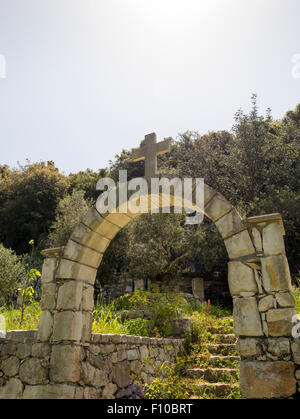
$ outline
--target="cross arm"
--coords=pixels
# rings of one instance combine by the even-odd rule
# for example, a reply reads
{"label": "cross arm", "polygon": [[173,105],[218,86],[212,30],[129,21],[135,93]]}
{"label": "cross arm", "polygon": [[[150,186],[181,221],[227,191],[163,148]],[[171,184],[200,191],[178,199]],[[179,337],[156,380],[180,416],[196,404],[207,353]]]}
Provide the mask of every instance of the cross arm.
{"label": "cross arm", "polygon": [[169,139],[165,139],[165,140],[160,142],[156,144],[156,155],[164,154],[170,152],[171,150],[171,140]]}
{"label": "cross arm", "polygon": [[145,150],[142,148],[133,148],[132,151],[132,156],[130,160],[133,162],[137,162],[145,159]]}

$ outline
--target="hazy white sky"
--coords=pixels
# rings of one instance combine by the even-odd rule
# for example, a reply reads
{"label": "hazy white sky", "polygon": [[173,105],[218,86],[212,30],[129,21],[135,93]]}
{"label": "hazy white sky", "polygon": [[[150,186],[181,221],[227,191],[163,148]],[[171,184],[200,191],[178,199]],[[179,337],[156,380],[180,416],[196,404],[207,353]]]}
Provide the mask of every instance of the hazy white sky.
{"label": "hazy white sky", "polygon": [[110,159],[123,148],[137,147],[146,133],[156,132],[159,140],[190,129],[205,133],[210,130],[231,129],[233,117],[238,108],[249,110],[251,93],[256,92],[259,96],[259,103],[262,114],[270,106],[276,119],[282,116],[287,110],[292,109],[300,102],[300,80],[292,77],[292,57],[300,52],[300,0],[41,0],[0,0],[0,53],[6,60],[6,78],[0,78],[0,164],[16,165],[17,161],[24,162],[27,157],[32,161],[54,160],[58,168],[67,173],[91,168],[96,169],[107,166]]}

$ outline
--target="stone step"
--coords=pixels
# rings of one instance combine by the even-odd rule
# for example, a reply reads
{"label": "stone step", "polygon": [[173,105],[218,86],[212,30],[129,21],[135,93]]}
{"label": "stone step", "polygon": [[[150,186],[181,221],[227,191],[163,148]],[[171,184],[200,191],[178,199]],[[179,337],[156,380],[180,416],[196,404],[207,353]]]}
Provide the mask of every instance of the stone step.
{"label": "stone step", "polygon": [[236,346],[235,344],[221,343],[216,344],[212,343],[207,343],[209,344],[205,344],[205,346],[211,354],[230,355],[238,355],[237,351],[236,350]]}
{"label": "stone step", "polygon": [[209,364],[211,365],[223,363],[226,364],[230,363],[234,361],[240,361],[240,357],[238,356],[232,356],[234,355],[226,356],[218,355],[214,355],[210,357]]}
{"label": "stone step", "polygon": [[231,392],[233,388],[232,384],[226,383],[216,383],[204,382],[206,383],[193,384],[193,392],[196,397],[198,392],[201,392],[201,396],[206,395],[214,396],[217,397],[215,398],[228,396]]}
{"label": "stone step", "polygon": [[231,326],[209,326],[207,329],[207,331],[213,334],[228,334],[233,333],[233,327]]}
{"label": "stone step", "polygon": [[213,334],[212,336],[215,343],[223,343],[232,344],[236,343],[236,336],[233,334]]}
{"label": "stone step", "polygon": [[231,378],[236,379],[238,378],[238,372],[236,369],[226,368],[209,368],[205,369],[197,368],[190,368],[186,370],[186,375],[190,378],[202,379],[208,382],[214,383],[215,382],[226,381],[230,381]]}

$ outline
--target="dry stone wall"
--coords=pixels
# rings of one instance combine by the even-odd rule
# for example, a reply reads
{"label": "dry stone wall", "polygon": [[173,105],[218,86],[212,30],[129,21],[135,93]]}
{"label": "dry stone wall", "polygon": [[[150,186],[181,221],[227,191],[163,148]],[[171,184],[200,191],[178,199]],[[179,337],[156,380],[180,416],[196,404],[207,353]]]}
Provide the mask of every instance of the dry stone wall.
{"label": "dry stone wall", "polygon": [[[166,339],[106,334],[92,334],[90,345],[83,348],[78,346],[76,353],[80,360],[80,368],[78,372],[76,359],[60,358],[60,351],[51,354],[51,347],[49,343],[37,342],[37,331],[9,331],[4,339],[0,339],[0,398],[9,398],[13,399],[26,398],[136,398],[142,395],[141,383],[151,383],[163,364],[165,364],[160,373],[163,378],[165,374],[165,366],[172,364],[177,356],[183,351],[183,341],[179,339]],[[74,374],[71,382],[65,383],[65,373]],[[74,354],[72,345],[68,345],[70,354]],[[51,362],[55,364],[55,368],[50,370]]]}

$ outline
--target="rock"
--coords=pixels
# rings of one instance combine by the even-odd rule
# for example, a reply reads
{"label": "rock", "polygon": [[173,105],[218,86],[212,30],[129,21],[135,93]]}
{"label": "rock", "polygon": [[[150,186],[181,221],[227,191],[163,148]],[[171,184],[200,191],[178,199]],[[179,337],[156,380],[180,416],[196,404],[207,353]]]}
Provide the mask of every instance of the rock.
{"label": "rock", "polygon": [[294,308],[296,304],[294,298],[292,294],[288,292],[283,292],[285,293],[276,293],[276,299],[280,307],[289,307]]}
{"label": "rock", "polygon": [[83,322],[83,317],[81,311],[61,311],[54,314],[53,339],[55,341],[81,341]]}
{"label": "rock", "polygon": [[104,386],[108,383],[108,379],[106,374],[93,366],[86,362],[82,362],[82,372],[81,377],[85,384],[96,387]]}
{"label": "rock", "polygon": [[249,234],[247,230],[244,230],[239,233],[232,236],[227,239],[223,240],[228,253],[230,259],[234,259],[254,254],[255,250],[253,245]]}
{"label": "rock", "polygon": [[291,351],[290,350],[290,343],[289,339],[285,338],[279,338],[277,339],[273,338],[269,338],[267,342],[268,342],[268,352],[278,357],[283,357],[289,355]]}
{"label": "rock", "polygon": [[292,322],[292,318],[296,313],[295,309],[289,308],[284,309],[272,309],[267,312],[267,320],[269,335],[272,336],[291,336],[293,324]]}
{"label": "rock", "polygon": [[46,283],[42,284],[42,295],[40,305],[42,310],[51,310],[55,309],[56,303],[56,284],[54,283]]}
{"label": "rock", "polygon": [[50,380],[58,383],[65,382],[77,382],[80,378],[80,363],[82,356],[81,347],[77,346],[67,345],[55,345],[52,349],[50,364],[51,367],[50,372]]}
{"label": "rock", "polygon": [[17,354],[18,358],[23,359],[29,357],[31,353],[32,345],[28,343],[19,343],[17,346]]}
{"label": "rock", "polygon": [[41,360],[36,358],[30,358],[28,359],[27,359],[21,364],[19,374],[21,381],[26,384],[33,384],[31,385],[41,384],[45,383],[47,380],[48,373],[47,369],[43,368],[41,364]]}
{"label": "rock", "polygon": [[102,397],[104,399],[113,399],[115,394],[117,390],[117,386],[115,384],[111,383],[108,383],[103,390]]}
{"label": "rock", "polygon": [[143,346],[145,345],[141,346],[140,346],[139,350],[140,350],[141,357],[141,361],[143,361],[149,356],[149,352],[147,346]]}
{"label": "rock", "polygon": [[291,347],[293,355],[294,362],[299,365],[300,365],[300,341],[298,340],[291,343]]}
{"label": "rock", "polygon": [[294,366],[293,362],[277,361],[274,362],[270,361],[264,361],[260,362],[256,361],[241,361],[240,366],[240,387],[243,397],[248,398],[273,398],[290,397],[296,393],[296,381],[294,373]]}
{"label": "rock", "polygon": [[2,387],[0,387],[0,399],[18,399],[22,398],[23,389],[23,385],[21,381],[19,379],[15,378],[10,378],[8,382]]}
{"label": "rock", "polygon": [[276,291],[291,291],[291,281],[289,268],[286,256],[282,255],[278,255],[266,257],[261,259],[262,265],[262,281],[264,289],[269,293]]}
{"label": "rock", "polygon": [[32,355],[33,357],[42,358],[46,358],[49,356],[50,356],[51,351],[51,347],[49,344],[45,343],[35,343],[32,347]]}
{"label": "rock", "polygon": [[231,295],[234,296],[240,295],[242,292],[246,292],[257,293],[258,289],[257,290],[257,285],[255,279],[254,272],[252,269],[241,262],[228,262],[228,275],[229,287]]}
{"label": "rock", "polygon": [[247,298],[234,298],[233,302],[234,306],[233,310],[234,324],[234,333],[238,336],[254,336],[258,337],[263,335],[261,320],[256,301],[256,297],[251,297]]}
{"label": "rock", "polygon": [[263,247],[265,255],[272,255],[281,253],[285,253],[285,247],[282,232],[282,227],[280,223],[278,222],[271,222],[273,223],[268,223],[264,228],[262,232],[263,242]]}
{"label": "rock", "polygon": [[2,361],[0,365],[0,368],[6,376],[11,377],[16,376],[19,371],[20,362],[18,358],[16,356],[12,356]]}
{"label": "rock", "polygon": [[132,349],[127,351],[127,358],[129,361],[133,360],[137,360],[139,357],[139,353],[137,349]]}
{"label": "rock", "polygon": [[113,382],[120,388],[126,387],[132,383],[132,379],[130,376],[130,366],[128,362],[124,361],[113,365],[113,372],[112,374]]}
{"label": "rock", "polygon": [[58,292],[57,305],[57,310],[79,310],[82,298],[83,282],[79,281],[72,280],[62,284],[59,288]]}
{"label": "rock", "polygon": [[259,301],[258,308],[260,312],[265,312],[272,308],[274,308],[274,305],[275,301],[272,295],[267,295],[269,296],[264,297]]}
{"label": "rock", "polygon": [[262,354],[260,353],[262,353],[260,344],[258,339],[250,338],[245,338],[243,339],[239,338],[237,344],[236,343],[236,348],[242,358],[248,358],[255,357]]}
{"label": "rock", "polygon": [[38,334],[37,339],[43,342],[45,342],[49,341],[49,339],[52,333],[53,323],[53,317],[50,311],[42,311],[41,316],[39,322]]}
{"label": "rock", "polygon": [[73,399],[75,394],[75,386],[70,385],[66,384],[48,384],[46,385],[30,385],[26,386],[24,391],[23,398],[26,399]]}

